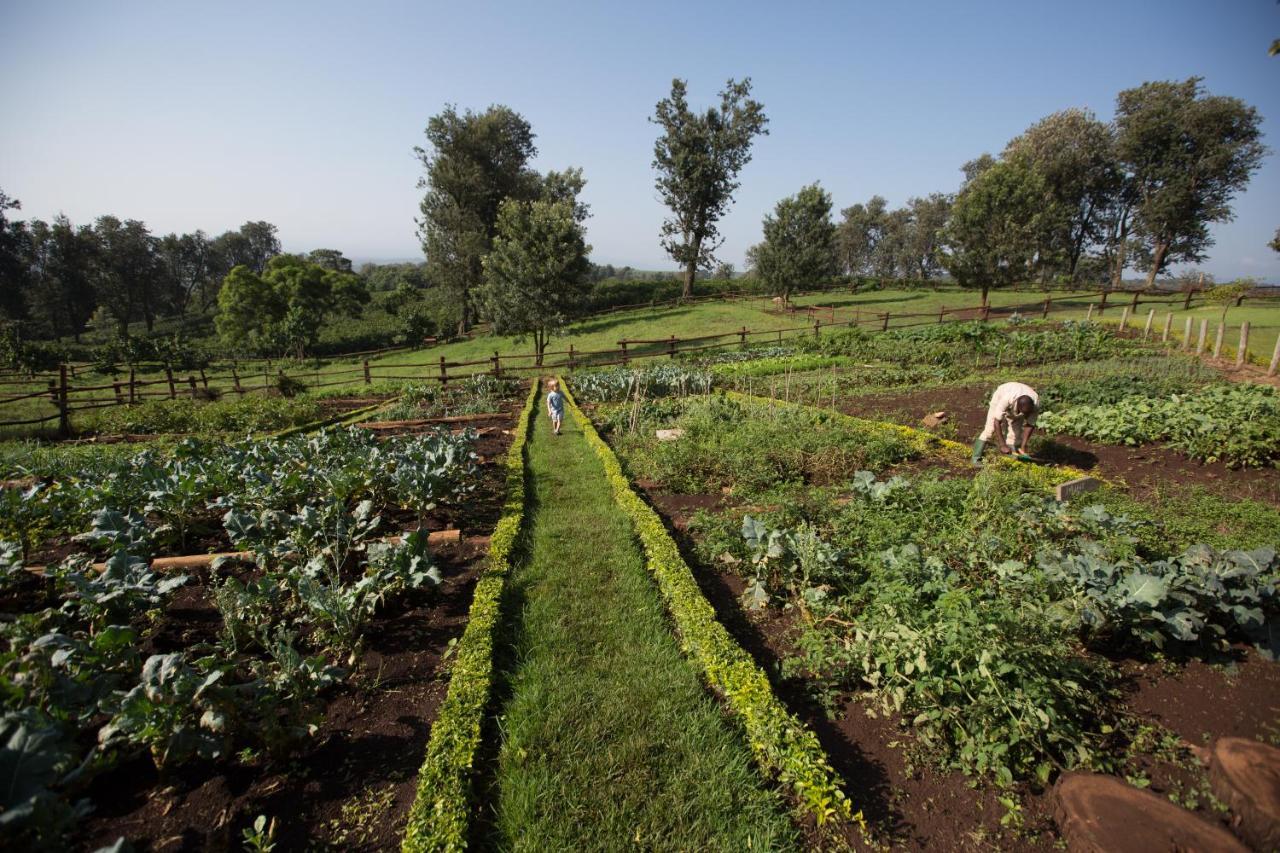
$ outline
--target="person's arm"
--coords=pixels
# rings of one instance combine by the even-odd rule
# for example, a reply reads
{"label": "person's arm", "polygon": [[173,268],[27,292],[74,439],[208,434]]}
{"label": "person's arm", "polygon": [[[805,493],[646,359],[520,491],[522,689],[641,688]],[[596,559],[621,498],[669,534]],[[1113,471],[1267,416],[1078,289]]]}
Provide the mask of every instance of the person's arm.
{"label": "person's arm", "polygon": [[1006,441],[1005,436],[1007,429],[1007,420],[1003,415],[989,416],[999,451],[1004,454],[1008,454],[1012,450]]}
{"label": "person's arm", "polygon": [[1028,423],[1023,426],[1020,448],[1018,452],[1024,455],[1028,455],[1028,448],[1029,442],[1036,429],[1035,425]]}

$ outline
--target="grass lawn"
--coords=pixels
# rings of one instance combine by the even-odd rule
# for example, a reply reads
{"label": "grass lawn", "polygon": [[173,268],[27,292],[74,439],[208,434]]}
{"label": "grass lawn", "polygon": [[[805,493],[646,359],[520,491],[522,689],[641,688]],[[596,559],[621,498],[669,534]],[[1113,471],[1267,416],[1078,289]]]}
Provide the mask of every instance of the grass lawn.
{"label": "grass lawn", "polygon": [[518,616],[506,685],[510,695],[500,722],[502,739],[492,796],[493,820],[489,845],[501,849],[553,850],[574,848],[739,850],[794,848],[796,834],[781,796],[767,787],[752,762],[747,744],[730,726],[679,650],[627,518],[615,506],[601,465],[570,418],[561,437],[551,435],[546,417],[539,414],[529,448],[528,552],[512,573],[511,591]]}

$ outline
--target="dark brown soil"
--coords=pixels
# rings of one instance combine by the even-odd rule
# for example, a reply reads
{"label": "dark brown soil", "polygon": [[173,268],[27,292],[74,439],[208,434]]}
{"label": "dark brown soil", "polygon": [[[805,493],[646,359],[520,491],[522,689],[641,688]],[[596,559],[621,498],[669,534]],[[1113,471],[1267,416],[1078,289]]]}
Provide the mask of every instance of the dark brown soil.
{"label": "dark brown soil", "polygon": [[[272,763],[260,757],[248,762],[203,762],[180,768],[162,781],[148,758],[137,759],[97,778],[87,793],[96,810],[79,828],[76,846],[90,851],[124,836],[142,850],[240,850],[240,833],[260,814],[276,819],[277,850],[301,850],[339,841],[343,829],[352,834],[338,846],[345,849],[377,850],[398,848],[406,814],[414,799],[416,776],[439,704],[447,691],[447,675],[442,666],[443,651],[463,631],[477,574],[483,562],[483,549],[469,542],[440,557],[445,580],[437,590],[375,618],[355,676],[330,696],[323,722],[305,751],[286,763]],[[218,618],[197,587],[187,587],[173,598],[167,613],[173,618],[152,642],[170,647],[217,628]],[[367,826],[342,810],[362,795],[385,804],[379,809],[366,809]]]}
{"label": "dark brown soil", "polygon": [[[817,734],[856,807],[863,810],[873,841],[908,850],[1048,850],[1058,843],[1051,791],[1024,784],[1015,789],[1021,808],[1022,829],[1001,826],[1006,810],[993,787],[931,765],[901,718],[868,715],[868,707],[853,696],[842,697],[835,720],[815,701],[802,678],[781,679],[780,662],[792,653],[800,614],[775,608],[748,612],[741,603],[746,582],[734,572],[708,568],[692,558],[692,544],[686,531],[689,516],[698,509],[723,507],[721,496],[667,494],[655,483],[640,480],[637,484],[676,535],[702,589],[720,619],[769,675],[786,704]],[[1184,665],[1119,661],[1128,693],[1123,708],[1138,720],[1165,727],[1193,748],[1228,735],[1280,741],[1280,666],[1238,647],[1217,666],[1193,660]],[[1193,750],[1158,751],[1154,737],[1147,753],[1135,756],[1135,767],[1153,791],[1190,807],[1204,820],[1226,827],[1226,818],[1212,808],[1205,769],[1197,765]],[[847,840],[861,850],[870,846],[858,833],[850,831]]]}
{"label": "dark brown soil", "polygon": [[[1280,469],[1231,469],[1221,463],[1203,463],[1158,444],[1133,448],[1092,443],[1075,437],[1054,436],[1039,454],[1047,461],[1071,465],[1126,485],[1133,494],[1140,496],[1173,484],[1202,486],[1212,493],[1235,499],[1250,498],[1280,506]],[[982,386],[960,386],[892,394],[877,394],[841,400],[840,410],[847,414],[890,421],[918,428],[924,415],[942,410],[949,414],[949,421],[939,432],[969,444],[982,432],[986,398],[992,389]]]}
{"label": "dark brown soil", "polygon": [[[323,721],[308,743],[289,760],[274,761],[263,755],[230,757],[178,767],[161,780],[148,756],[136,759],[98,776],[85,794],[95,810],[77,826],[75,849],[93,850],[125,836],[140,850],[242,850],[241,832],[260,814],[276,821],[277,850],[331,849],[378,850],[398,849],[406,815],[416,793],[416,777],[439,705],[447,691],[446,651],[465,627],[474,586],[487,552],[488,538],[501,513],[505,487],[504,457],[512,439],[513,418],[505,415],[483,425],[474,450],[482,458],[475,488],[461,507],[441,507],[425,517],[426,529],[459,528],[464,537],[460,543],[432,548],[445,580],[436,590],[414,594],[380,612],[365,635],[365,646],[349,679],[327,696]],[[208,594],[208,571],[198,571],[189,584],[173,593],[156,628],[140,642],[140,654],[163,653],[215,641],[222,621]],[[21,612],[48,605],[43,579],[33,575],[0,601],[0,612]],[[186,549],[193,553],[228,550],[225,533],[211,525],[194,530]],[[383,528],[387,533],[418,527],[417,514],[385,507]],[[47,544],[38,557],[57,559],[83,547],[64,538]]]}

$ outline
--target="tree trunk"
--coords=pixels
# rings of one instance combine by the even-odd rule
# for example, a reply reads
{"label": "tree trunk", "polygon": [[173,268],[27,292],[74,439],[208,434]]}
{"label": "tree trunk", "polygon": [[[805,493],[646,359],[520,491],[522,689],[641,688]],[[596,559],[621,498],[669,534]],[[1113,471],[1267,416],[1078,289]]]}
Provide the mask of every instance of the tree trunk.
{"label": "tree trunk", "polygon": [[689,299],[692,295],[692,286],[696,274],[697,264],[696,260],[687,263],[683,275],[683,280],[682,299]]}
{"label": "tree trunk", "polygon": [[988,305],[988,301],[989,285],[984,284],[981,289],[981,304],[984,308]]}
{"label": "tree trunk", "polygon": [[1149,291],[1153,289],[1156,277],[1163,264],[1164,258],[1168,250],[1168,243],[1157,243],[1146,282],[1145,289]]}
{"label": "tree trunk", "polygon": [[1121,215],[1121,219],[1116,247],[1116,258],[1112,273],[1112,286],[1114,290],[1122,286],[1124,270],[1126,266],[1128,219],[1127,213]]}

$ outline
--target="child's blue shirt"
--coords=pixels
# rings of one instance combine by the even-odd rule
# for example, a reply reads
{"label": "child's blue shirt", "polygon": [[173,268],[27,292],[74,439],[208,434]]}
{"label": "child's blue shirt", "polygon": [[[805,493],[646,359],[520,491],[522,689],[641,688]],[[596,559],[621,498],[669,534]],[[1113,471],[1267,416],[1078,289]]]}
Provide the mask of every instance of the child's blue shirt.
{"label": "child's blue shirt", "polygon": [[547,397],[547,403],[550,409],[558,416],[562,416],[564,411],[564,397],[562,393],[557,390],[549,393]]}

